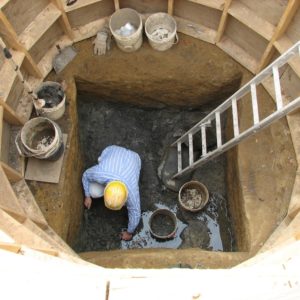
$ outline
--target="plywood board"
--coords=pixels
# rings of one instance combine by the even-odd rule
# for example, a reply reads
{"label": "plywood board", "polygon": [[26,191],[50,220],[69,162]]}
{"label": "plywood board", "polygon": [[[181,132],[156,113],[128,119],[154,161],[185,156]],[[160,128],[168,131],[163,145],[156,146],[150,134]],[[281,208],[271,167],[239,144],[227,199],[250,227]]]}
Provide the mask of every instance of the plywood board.
{"label": "plywood board", "polygon": [[20,1],[16,0],[10,0],[2,9],[18,35],[22,33],[22,32],[35,18],[49,3],[47,0],[34,0],[36,1],[28,0],[24,0]]}
{"label": "plywood board", "polygon": [[104,17],[109,16],[115,11],[114,4],[114,2],[110,0],[102,0],[104,1],[87,6],[86,6],[75,11],[69,12],[67,14],[68,17],[72,28],[80,27],[92,22],[100,19]]}
{"label": "plywood board", "polygon": [[167,12],[168,6],[168,1],[166,0],[121,0],[119,1],[120,5],[120,8],[130,8],[134,9],[140,13],[150,13],[163,12]]}
{"label": "plywood board", "polygon": [[228,18],[228,22],[224,34],[230,38],[233,42],[241,48],[253,58],[258,61],[260,60],[269,42],[250,29],[232,17],[231,16]]}
{"label": "plywood board", "polygon": [[[59,181],[61,171],[63,162],[64,154],[65,153],[63,153],[60,158],[56,161],[50,161],[42,160],[34,158],[29,158],[28,161],[26,170],[25,175],[25,179],[27,180],[31,180],[43,182],[54,183],[58,183]],[[67,136],[66,134],[63,134],[63,140],[64,146],[66,146]],[[65,148],[64,152],[66,151],[66,149]]]}
{"label": "plywood board", "polygon": [[54,44],[64,33],[62,28],[57,20],[45,33],[39,40],[32,48],[29,52],[32,56],[36,63],[38,63],[44,56],[47,52]]}
{"label": "plywood board", "polygon": [[300,40],[300,9],[299,7],[286,32],[286,34],[288,37],[292,42],[293,43],[295,43]]}
{"label": "plywood board", "polygon": [[198,4],[189,1],[183,0],[176,0],[174,6],[174,16],[180,17],[184,19],[189,20],[197,24],[200,24],[213,30],[217,30],[218,28],[222,13],[221,11],[214,9]]}
{"label": "plywood board", "polygon": [[272,24],[276,26],[278,23],[287,5],[288,1],[288,0],[275,1],[273,0],[250,0],[252,1],[246,0],[238,0],[240,1],[235,0],[236,2],[240,2],[247,6],[249,6],[247,7],[256,13],[260,18],[264,19]]}

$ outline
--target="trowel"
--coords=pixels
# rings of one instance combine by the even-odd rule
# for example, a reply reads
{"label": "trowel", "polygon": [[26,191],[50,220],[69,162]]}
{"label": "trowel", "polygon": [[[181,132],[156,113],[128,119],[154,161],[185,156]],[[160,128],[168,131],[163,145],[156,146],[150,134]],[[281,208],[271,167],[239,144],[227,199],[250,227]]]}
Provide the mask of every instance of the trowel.
{"label": "trowel", "polygon": [[59,73],[73,60],[77,54],[77,52],[73,46],[68,46],[63,49],[58,45],[56,45],[56,47],[59,53],[54,57],[53,62],[53,67],[56,73]]}

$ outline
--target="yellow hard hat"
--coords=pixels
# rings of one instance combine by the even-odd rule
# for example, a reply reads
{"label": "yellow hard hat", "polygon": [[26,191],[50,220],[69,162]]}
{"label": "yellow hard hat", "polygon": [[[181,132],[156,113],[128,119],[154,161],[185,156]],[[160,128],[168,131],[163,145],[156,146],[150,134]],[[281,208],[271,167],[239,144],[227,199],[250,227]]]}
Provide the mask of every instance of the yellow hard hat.
{"label": "yellow hard hat", "polygon": [[104,192],[104,202],[106,207],[112,210],[120,210],[123,206],[127,200],[128,192],[126,185],[123,182],[119,181],[110,181],[106,186]]}

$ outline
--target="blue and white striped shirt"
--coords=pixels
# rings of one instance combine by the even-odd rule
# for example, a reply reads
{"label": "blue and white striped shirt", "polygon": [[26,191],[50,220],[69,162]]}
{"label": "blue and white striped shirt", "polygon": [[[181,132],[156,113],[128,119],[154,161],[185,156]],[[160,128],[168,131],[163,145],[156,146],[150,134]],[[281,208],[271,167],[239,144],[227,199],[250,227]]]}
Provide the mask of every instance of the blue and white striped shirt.
{"label": "blue and white striped shirt", "polygon": [[127,230],[129,233],[133,233],[139,223],[141,215],[139,188],[139,178],[141,166],[141,160],[138,154],[125,148],[113,145],[105,148],[98,159],[98,164],[86,170],[83,174],[82,181],[85,194],[86,197],[90,197],[89,190],[89,183],[93,181],[105,185],[111,181],[116,180],[122,181],[126,186],[128,190],[128,197],[126,203],[129,221]]}

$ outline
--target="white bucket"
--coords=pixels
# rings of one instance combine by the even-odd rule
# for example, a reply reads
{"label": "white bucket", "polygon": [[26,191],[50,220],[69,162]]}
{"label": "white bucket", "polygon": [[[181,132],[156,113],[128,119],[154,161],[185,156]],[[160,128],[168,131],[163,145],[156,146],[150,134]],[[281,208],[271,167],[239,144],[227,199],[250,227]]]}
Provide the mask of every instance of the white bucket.
{"label": "white bucket", "polygon": [[41,83],[34,91],[34,92],[40,99],[39,95],[42,90],[48,87],[50,88],[54,88],[61,91],[63,93],[63,97],[59,103],[53,107],[46,107],[48,106],[41,107],[35,102],[37,101],[33,101],[36,112],[38,116],[44,117],[48,118],[52,120],[57,120],[62,117],[65,111],[65,106],[66,96],[60,83],[49,81],[48,81]]}
{"label": "white bucket", "polygon": [[62,133],[60,127],[56,123],[51,120],[47,118],[41,117],[37,117],[26,122],[17,136],[15,142],[20,155],[27,157],[35,157],[41,159],[55,160],[58,159],[63,149],[63,144]]}
{"label": "white bucket", "polygon": [[[175,19],[167,13],[155,13],[147,18],[145,25],[145,32],[149,42],[152,48],[159,51],[163,51],[167,50],[173,46],[173,45],[178,43],[177,26]],[[167,33],[165,37],[160,37],[162,36],[154,35],[159,31],[166,31]]]}
{"label": "white bucket", "polygon": [[[124,8],[116,11],[111,17],[109,22],[109,26],[119,48],[120,49],[125,52],[133,52],[137,50],[141,47],[143,39],[142,36],[142,27],[143,29],[142,19],[139,13],[134,10],[130,8]],[[128,36],[123,36],[117,33],[119,29],[127,24],[128,22],[135,27],[136,31]]]}

